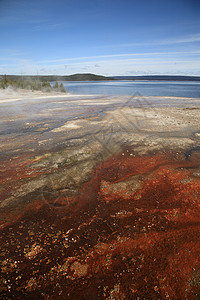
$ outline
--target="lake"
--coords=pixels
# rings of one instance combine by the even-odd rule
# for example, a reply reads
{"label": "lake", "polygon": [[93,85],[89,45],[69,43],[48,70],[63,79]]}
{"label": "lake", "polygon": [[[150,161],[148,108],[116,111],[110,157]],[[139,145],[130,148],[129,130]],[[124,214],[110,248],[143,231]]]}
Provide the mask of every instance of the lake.
{"label": "lake", "polygon": [[182,82],[174,81],[79,81],[73,82],[69,81],[65,81],[63,84],[67,91],[72,94],[107,95],[130,95],[153,96],[162,96],[179,97],[183,97],[200,98],[200,82],[194,82],[186,81]]}

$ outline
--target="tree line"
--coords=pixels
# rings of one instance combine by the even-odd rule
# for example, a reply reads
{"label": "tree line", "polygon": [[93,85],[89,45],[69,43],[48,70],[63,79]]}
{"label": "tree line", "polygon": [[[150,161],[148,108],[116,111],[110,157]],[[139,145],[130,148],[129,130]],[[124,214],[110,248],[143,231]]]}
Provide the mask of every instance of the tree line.
{"label": "tree line", "polygon": [[62,81],[60,84],[56,81],[53,86],[51,85],[49,81],[41,81],[37,79],[26,79],[24,80],[20,79],[16,79],[12,80],[5,75],[1,78],[0,83],[0,87],[1,89],[5,89],[9,87],[12,87],[16,89],[23,89],[30,90],[34,91],[35,90],[47,92],[55,91],[60,92],[66,93],[66,89],[64,87]]}

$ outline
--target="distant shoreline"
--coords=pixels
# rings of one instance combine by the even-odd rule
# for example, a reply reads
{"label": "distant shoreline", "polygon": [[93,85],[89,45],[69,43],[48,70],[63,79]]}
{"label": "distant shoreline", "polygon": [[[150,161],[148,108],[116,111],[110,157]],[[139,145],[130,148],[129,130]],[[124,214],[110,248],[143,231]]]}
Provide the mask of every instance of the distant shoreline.
{"label": "distant shoreline", "polygon": [[[134,76],[111,76],[107,77],[105,76],[87,73],[82,73],[84,74],[74,74],[65,76],[64,74],[63,76],[57,75],[6,75],[8,79],[13,80],[25,80],[36,79],[42,81],[96,81],[117,80],[123,80],[144,81],[148,80],[149,81],[185,81],[200,81],[200,76],[196,76],[168,75],[156,75]],[[2,77],[3,78],[4,75],[0,75],[0,81]]]}

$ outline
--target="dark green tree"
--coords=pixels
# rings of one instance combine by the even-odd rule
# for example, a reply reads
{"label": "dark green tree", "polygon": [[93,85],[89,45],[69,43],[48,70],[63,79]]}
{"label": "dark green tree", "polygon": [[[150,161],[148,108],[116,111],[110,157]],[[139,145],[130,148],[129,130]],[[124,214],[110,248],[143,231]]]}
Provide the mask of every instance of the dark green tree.
{"label": "dark green tree", "polygon": [[59,86],[58,82],[56,81],[54,85],[53,84],[53,88],[58,90]]}
{"label": "dark green tree", "polygon": [[61,92],[66,93],[66,89],[64,87],[62,82],[60,85],[60,88],[59,88]]}

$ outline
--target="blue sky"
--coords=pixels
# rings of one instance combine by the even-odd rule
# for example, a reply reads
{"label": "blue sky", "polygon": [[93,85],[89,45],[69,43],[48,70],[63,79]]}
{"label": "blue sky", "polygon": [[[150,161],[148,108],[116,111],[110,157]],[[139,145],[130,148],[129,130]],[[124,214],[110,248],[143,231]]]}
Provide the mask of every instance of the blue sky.
{"label": "blue sky", "polygon": [[132,75],[161,74],[200,75],[200,0],[99,0],[36,0],[32,1],[24,0],[0,0],[0,74],[50,74],[65,75],[77,73],[92,73],[106,75]]}

